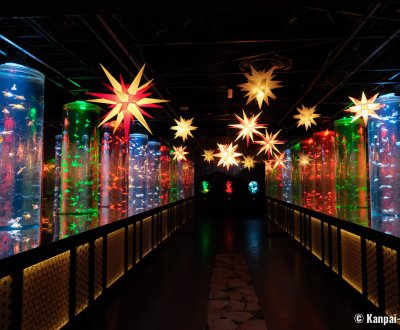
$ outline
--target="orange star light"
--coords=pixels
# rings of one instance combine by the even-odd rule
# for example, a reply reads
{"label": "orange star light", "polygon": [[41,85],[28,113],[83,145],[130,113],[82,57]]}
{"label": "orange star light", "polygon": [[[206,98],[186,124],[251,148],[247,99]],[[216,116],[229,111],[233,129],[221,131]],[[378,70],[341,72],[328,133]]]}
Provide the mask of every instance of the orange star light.
{"label": "orange star light", "polygon": [[218,144],[219,150],[220,152],[214,155],[215,157],[219,157],[221,158],[218,164],[216,165],[220,166],[221,164],[229,170],[230,165],[236,165],[237,167],[238,163],[236,157],[238,157],[242,155],[241,153],[237,153],[236,150],[238,146],[239,145],[232,146],[231,142],[230,145],[228,145]]}
{"label": "orange star light", "polygon": [[246,167],[249,171],[250,169],[255,167],[255,161],[253,156],[244,156],[243,155],[244,159],[242,162],[245,169]]}
{"label": "orange star light", "polygon": [[254,141],[253,138],[253,133],[257,134],[258,135],[262,135],[257,129],[263,128],[266,124],[258,124],[257,122],[259,115],[260,117],[261,112],[256,115],[249,118],[248,118],[245,113],[243,109],[243,118],[235,114],[235,115],[239,122],[239,124],[235,124],[229,125],[231,127],[240,129],[240,130],[237,137],[235,141],[242,137],[242,139],[246,138],[247,147],[249,144],[249,140]]}
{"label": "orange star light", "polygon": [[275,155],[275,161],[273,169],[274,167],[274,169],[280,166],[284,168],[286,168],[284,161],[284,159],[285,153],[281,153],[280,155]]}
{"label": "orange star light", "polygon": [[268,173],[273,171],[274,167],[273,166],[273,162],[275,161],[271,160],[264,160],[265,168],[265,173]]}
{"label": "orange star light", "polygon": [[293,115],[293,118],[298,119],[297,127],[304,125],[306,130],[307,131],[309,127],[310,127],[310,129],[312,124],[317,125],[317,124],[314,119],[320,117],[320,114],[314,113],[316,110],[316,106],[310,108],[303,105],[302,104],[302,109],[298,108],[297,109],[299,113],[300,114]]}
{"label": "orange star light", "polygon": [[379,119],[380,117],[374,112],[384,106],[379,103],[373,103],[379,94],[379,93],[375,94],[368,100],[364,92],[362,92],[362,96],[360,100],[350,97],[348,98],[355,104],[348,109],[344,110],[350,112],[355,113],[354,118],[353,116],[352,122],[363,116],[365,126],[367,126],[368,121],[368,117],[373,117]]}
{"label": "orange star light", "polygon": [[189,152],[185,151],[186,147],[187,146],[183,147],[181,146],[177,147],[173,146],[174,151],[172,153],[174,156],[173,160],[177,160],[179,162],[183,160],[186,160],[186,154],[189,154]]}
{"label": "orange star light", "polygon": [[99,127],[116,116],[116,124],[114,128],[114,133],[123,120],[126,140],[128,139],[130,122],[134,122],[135,117],[152,135],[152,133],[145,120],[144,116],[151,118],[153,117],[141,108],[145,107],[152,108],[161,108],[161,106],[155,103],[170,102],[167,100],[148,98],[153,93],[148,91],[152,84],[153,79],[140,86],[139,85],[145,66],[144,64],[141,69],[133,81],[131,85],[126,85],[121,76],[121,84],[100,64],[108,79],[111,85],[112,86],[106,85],[115,94],[95,93],[87,93],[100,98],[87,101],[108,104],[109,104],[111,109],[106,115],[103,120],[99,125]]}
{"label": "orange star light", "polygon": [[300,155],[299,153],[299,159],[298,157],[299,165],[301,166],[305,166],[310,165],[310,160],[311,162],[310,155],[305,154],[301,153]]}
{"label": "orange star light", "polygon": [[286,143],[284,141],[280,141],[276,139],[281,130],[274,134],[273,133],[269,134],[266,128],[265,132],[266,130],[265,136],[263,135],[261,136],[263,140],[259,141],[254,141],[255,144],[259,144],[262,145],[262,146],[257,154],[257,155],[261,153],[263,150],[267,155],[269,159],[270,156],[274,156],[275,151],[276,152],[280,153],[278,149],[276,147],[277,144],[282,144]]}
{"label": "orange star light", "polygon": [[214,161],[214,151],[212,150],[204,150],[204,154],[202,156],[204,157],[204,161],[208,161],[206,162],[210,163],[213,161]]}

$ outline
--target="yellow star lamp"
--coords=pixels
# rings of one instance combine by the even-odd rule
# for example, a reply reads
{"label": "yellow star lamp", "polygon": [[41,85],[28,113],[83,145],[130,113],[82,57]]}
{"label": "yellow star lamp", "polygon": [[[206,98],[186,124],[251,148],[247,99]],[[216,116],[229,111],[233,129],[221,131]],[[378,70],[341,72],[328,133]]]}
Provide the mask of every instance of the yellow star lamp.
{"label": "yellow star lamp", "polygon": [[242,163],[244,167],[245,168],[249,170],[250,170],[250,169],[255,167],[255,161],[253,156],[243,156],[244,160],[243,159]]}
{"label": "yellow star lamp", "polygon": [[249,144],[249,140],[254,141],[253,138],[253,133],[258,135],[262,135],[257,129],[263,128],[263,127],[267,125],[257,123],[259,117],[261,113],[261,112],[254,116],[254,115],[249,118],[247,116],[243,109],[243,118],[235,114],[235,115],[239,122],[239,124],[233,124],[228,126],[235,128],[240,129],[240,130],[237,137],[235,141],[239,139],[239,138],[246,139],[247,147]]}
{"label": "yellow star lamp", "polygon": [[261,153],[263,150],[267,155],[269,159],[270,156],[274,156],[274,152],[280,153],[276,146],[278,144],[283,144],[286,142],[277,140],[277,137],[281,130],[274,134],[274,133],[269,134],[267,130],[267,129],[264,130],[266,131],[265,135],[266,136],[262,135],[262,140],[260,141],[254,141],[255,145],[256,144],[262,145],[257,155]]}
{"label": "yellow star lamp", "polygon": [[204,161],[210,163],[213,161],[214,161],[214,151],[212,150],[204,150],[204,154],[202,156],[204,157]]}
{"label": "yellow star lamp", "polygon": [[180,119],[179,121],[175,119],[174,119],[177,125],[171,127],[172,130],[176,130],[175,134],[175,138],[181,137],[184,142],[189,136],[193,137],[191,131],[197,129],[197,127],[193,126],[191,126],[193,121],[193,118],[187,120],[183,119],[180,115]]}
{"label": "yellow star lamp", "polygon": [[310,155],[301,153],[300,155],[299,153],[299,159],[298,157],[299,165],[302,166],[306,166],[310,165],[310,160],[311,162]]}
{"label": "yellow star lamp", "polygon": [[276,169],[274,168],[281,167],[286,168],[284,161],[284,157],[285,155],[286,154],[282,153],[279,155],[275,155],[275,160],[273,168]]}
{"label": "yellow star lamp", "polygon": [[179,162],[183,160],[186,160],[186,154],[189,154],[189,152],[185,151],[186,147],[179,146],[177,147],[173,146],[174,151],[172,153],[174,156],[173,160],[177,160]]}
{"label": "yellow star lamp", "polygon": [[242,154],[236,152],[238,145],[233,146],[231,142],[230,145],[218,144],[219,152],[213,156],[221,158],[217,165],[219,166],[221,165],[225,167],[229,170],[230,166],[234,165],[238,166],[238,162],[236,158],[237,157],[242,156]]}
{"label": "yellow star lamp", "polygon": [[320,117],[320,114],[315,113],[316,109],[316,106],[310,108],[303,105],[302,104],[302,108],[297,108],[297,109],[299,113],[295,115],[293,115],[293,118],[298,119],[297,127],[304,125],[306,130],[307,131],[309,127],[310,127],[310,129],[312,124],[317,125],[317,124],[314,119]]}
{"label": "yellow star lamp", "polygon": [[368,122],[368,117],[373,117],[378,119],[380,118],[375,111],[379,110],[383,105],[379,103],[374,103],[379,93],[375,94],[368,100],[364,92],[362,92],[362,96],[360,100],[350,97],[349,98],[354,104],[354,106],[351,106],[349,109],[345,110],[356,114],[353,116],[352,122],[356,120],[361,117],[363,118],[366,127]]}

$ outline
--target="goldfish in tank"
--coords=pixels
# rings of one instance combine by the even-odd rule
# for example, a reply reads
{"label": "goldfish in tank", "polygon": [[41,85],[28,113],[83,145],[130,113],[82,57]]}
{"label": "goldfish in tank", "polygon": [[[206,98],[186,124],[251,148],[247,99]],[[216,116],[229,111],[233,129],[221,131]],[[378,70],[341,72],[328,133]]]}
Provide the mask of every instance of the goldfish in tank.
{"label": "goldfish in tank", "polygon": [[31,217],[32,216],[28,213],[26,214],[23,215],[23,216],[25,220],[29,220]]}
{"label": "goldfish in tank", "polygon": [[11,90],[17,90],[16,84],[12,84],[14,85],[11,87]]}
{"label": "goldfish in tank", "polygon": [[38,204],[32,204],[33,209],[35,210],[39,208]]}
{"label": "goldfish in tank", "polygon": [[20,168],[17,172],[17,174],[21,174],[22,172],[26,167],[20,167]]}
{"label": "goldfish in tank", "polygon": [[4,131],[0,132],[0,135],[10,135],[14,132],[11,130],[9,131]]}
{"label": "goldfish in tank", "polygon": [[23,110],[26,108],[22,105],[24,104],[10,104],[8,105],[12,107],[12,109],[18,109]]}
{"label": "goldfish in tank", "polygon": [[22,95],[15,95],[14,99],[17,100],[25,100],[25,97]]}
{"label": "goldfish in tank", "polygon": [[2,91],[3,95],[6,97],[12,97],[15,95],[10,92],[6,91]]}
{"label": "goldfish in tank", "polygon": [[2,111],[3,113],[8,114],[9,114],[9,110],[6,108],[5,107]]}

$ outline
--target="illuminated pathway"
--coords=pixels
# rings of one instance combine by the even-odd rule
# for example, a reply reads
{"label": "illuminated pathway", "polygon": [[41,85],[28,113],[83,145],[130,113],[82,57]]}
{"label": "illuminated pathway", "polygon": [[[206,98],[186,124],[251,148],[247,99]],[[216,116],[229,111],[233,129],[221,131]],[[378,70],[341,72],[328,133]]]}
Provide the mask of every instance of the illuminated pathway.
{"label": "illuminated pathway", "polygon": [[145,330],[206,330],[208,303],[215,257],[220,254],[239,254],[246,258],[259,302],[261,313],[265,320],[268,330],[292,330],[313,329],[318,330],[333,329],[367,329],[361,325],[354,324],[353,318],[356,313],[376,312],[362,300],[358,293],[346,286],[320,265],[313,257],[308,255],[290,238],[278,232],[276,228],[269,228],[270,235],[266,235],[266,224],[262,217],[246,218],[242,216],[223,213],[210,215],[197,217],[195,224],[184,229],[132,274],[105,294],[104,299],[97,304],[94,309],[80,319],[72,328],[83,330],[122,330],[126,329]]}

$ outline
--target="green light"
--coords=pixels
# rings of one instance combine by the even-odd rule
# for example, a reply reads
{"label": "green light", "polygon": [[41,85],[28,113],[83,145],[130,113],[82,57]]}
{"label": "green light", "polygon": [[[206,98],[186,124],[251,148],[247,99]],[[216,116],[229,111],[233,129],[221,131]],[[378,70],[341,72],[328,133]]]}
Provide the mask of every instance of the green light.
{"label": "green light", "polygon": [[202,181],[201,184],[201,193],[204,194],[208,194],[211,189],[211,186],[209,182],[207,181]]}

